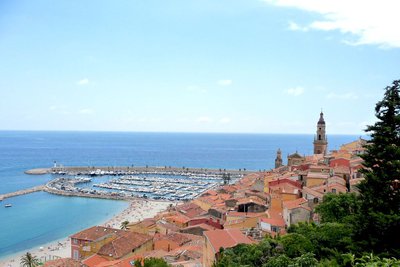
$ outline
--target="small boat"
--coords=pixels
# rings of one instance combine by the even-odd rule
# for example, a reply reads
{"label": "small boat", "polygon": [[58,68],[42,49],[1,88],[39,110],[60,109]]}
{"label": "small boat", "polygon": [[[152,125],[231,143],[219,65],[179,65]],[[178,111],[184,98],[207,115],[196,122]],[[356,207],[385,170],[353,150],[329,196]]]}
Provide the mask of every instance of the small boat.
{"label": "small boat", "polygon": [[4,206],[7,208],[8,208],[13,206],[10,204],[5,204]]}

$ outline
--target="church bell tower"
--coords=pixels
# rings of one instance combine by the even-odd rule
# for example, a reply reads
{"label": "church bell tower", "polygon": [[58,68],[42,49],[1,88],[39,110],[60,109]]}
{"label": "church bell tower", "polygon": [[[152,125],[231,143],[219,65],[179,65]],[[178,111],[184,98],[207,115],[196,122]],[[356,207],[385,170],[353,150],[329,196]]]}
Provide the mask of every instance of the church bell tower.
{"label": "church bell tower", "polygon": [[282,153],[280,149],[278,149],[277,154],[275,161],[275,168],[278,168],[282,166]]}
{"label": "church bell tower", "polygon": [[319,120],[317,124],[317,130],[316,135],[314,139],[313,146],[314,144],[314,154],[321,154],[326,155],[327,151],[327,146],[328,144],[326,134],[326,128],[325,121],[323,115],[324,115],[322,111],[321,111]]}

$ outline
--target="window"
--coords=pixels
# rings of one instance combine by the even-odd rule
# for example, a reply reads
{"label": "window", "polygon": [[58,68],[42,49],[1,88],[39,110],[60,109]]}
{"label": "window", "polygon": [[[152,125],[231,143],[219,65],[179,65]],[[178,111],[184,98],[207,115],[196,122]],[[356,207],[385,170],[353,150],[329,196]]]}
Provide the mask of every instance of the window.
{"label": "window", "polygon": [[336,193],[336,189],[333,188],[332,191],[332,193]]}
{"label": "window", "polygon": [[79,260],[79,251],[77,250],[73,250],[73,259],[78,260]]}

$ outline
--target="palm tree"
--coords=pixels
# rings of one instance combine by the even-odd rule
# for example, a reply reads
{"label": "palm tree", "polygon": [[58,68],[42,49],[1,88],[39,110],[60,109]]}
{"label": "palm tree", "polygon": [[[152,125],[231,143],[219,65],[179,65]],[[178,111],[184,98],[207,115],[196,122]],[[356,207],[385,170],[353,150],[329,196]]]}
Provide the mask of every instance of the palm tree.
{"label": "palm tree", "polygon": [[30,252],[28,252],[22,256],[21,257],[20,264],[24,267],[34,267],[39,266],[40,263],[37,257],[32,255]]}
{"label": "palm tree", "polygon": [[129,221],[125,220],[126,221],[121,222],[120,229],[125,230],[129,229],[128,228]]}

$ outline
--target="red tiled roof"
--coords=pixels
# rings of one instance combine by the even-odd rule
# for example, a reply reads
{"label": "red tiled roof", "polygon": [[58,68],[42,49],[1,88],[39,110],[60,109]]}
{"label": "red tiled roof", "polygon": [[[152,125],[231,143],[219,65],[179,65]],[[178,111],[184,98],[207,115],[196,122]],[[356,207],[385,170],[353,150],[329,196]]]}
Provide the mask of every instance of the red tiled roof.
{"label": "red tiled roof", "polygon": [[309,202],[307,200],[303,198],[300,198],[295,200],[289,201],[284,201],[283,203],[283,207],[288,209],[292,209],[300,207],[303,203],[304,204]]}
{"label": "red tiled roof", "polygon": [[171,231],[175,231],[175,232],[179,231],[180,228],[176,225],[168,222],[164,220],[161,220],[157,222],[157,226],[160,227],[167,229]]}
{"label": "red tiled roof", "polygon": [[133,226],[135,225],[139,225],[145,227],[149,227],[156,224],[156,220],[152,218],[147,218],[149,219],[145,219],[141,221],[130,224],[128,224]]}
{"label": "red tiled roof", "polygon": [[152,239],[149,235],[133,232],[128,232],[123,235],[108,243],[102,246],[97,254],[112,257],[116,259],[120,258],[132,252],[132,250],[141,246]]}
{"label": "red tiled roof", "polygon": [[167,240],[171,241],[179,245],[180,246],[192,240],[186,235],[179,233],[171,233],[167,235],[156,234],[154,241]]}
{"label": "red tiled roof", "polygon": [[107,227],[97,226],[93,226],[93,227],[86,229],[71,236],[71,238],[90,241],[95,241],[106,236],[111,235],[118,235],[118,236],[123,234],[127,231]]}
{"label": "red tiled roof", "polygon": [[285,184],[286,183],[298,188],[301,189],[301,187],[302,187],[300,182],[294,181],[287,178],[283,178],[283,179],[278,178],[278,179],[270,181],[269,183],[269,187],[273,187],[278,186],[281,184]]}
{"label": "red tiled roof", "polygon": [[176,215],[165,217],[166,220],[172,223],[180,223],[184,224],[188,222],[189,220],[190,222],[190,218],[189,218],[186,216],[182,214],[178,214]]}
{"label": "red tiled roof", "polygon": [[95,267],[101,263],[110,261],[106,259],[100,256],[100,255],[95,254],[91,256],[83,261],[81,262],[84,264],[89,267]]}
{"label": "red tiled roof", "polygon": [[189,203],[181,205],[177,207],[177,210],[186,216],[190,218],[192,218],[204,213],[204,211],[197,205],[193,203],[189,202]]}
{"label": "red tiled roof", "polygon": [[314,178],[325,179],[329,178],[329,174],[328,173],[316,172],[308,172],[307,177],[308,178]]}
{"label": "red tiled roof", "polygon": [[78,261],[77,261],[70,258],[61,258],[63,259],[59,259],[46,262],[43,266],[46,267],[81,267],[85,266]]}
{"label": "red tiled roof", "polygon": [[244,217],[242,218],[251,217],[258,217],[266,215],[266,213],[264,212],[257,213],[255,212],[241,212],[233,211],[229,211],[227,214],[227,216],[236,217]]}
{"label": "red tiled roof", "polygon": [[260,198],[256,196],[250,196],[250,197],[239,199],[237,203],[236,204],[238,205],[243,204],[254,203],[262,206],[266,206],[265,200],[264,202],[261,198]]}
{"label": "red tiled roof", "polygon": [[245,244],[250,244],[254,243],[253,241],[246,236],[238,229],[225,229],[223,230],[219,230],[205,231],[204,234],[207,240],[209,241],[213,248],[215,253],[219,251],[221,247],[224,248],[230,248],[242,243]]}
{"label": "red tiled roof", "polygon": [[311,196],[315,197],[322,199],[323,198],[323,194],[311,188],[307,187],[303,187],[302,191],[303,193],[303,197],[306,194],[313,195]]}
{"label": "red tiled roof", "polygon": [[275,218],[260,218],[260,221],[263,222],[267,223],[274,226],[284,227],[285,226],[285,222],[283,218],[281,217],[277,217]]}

